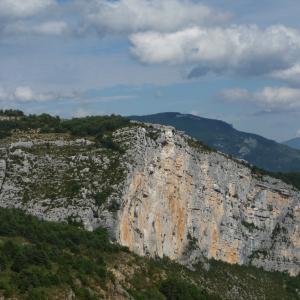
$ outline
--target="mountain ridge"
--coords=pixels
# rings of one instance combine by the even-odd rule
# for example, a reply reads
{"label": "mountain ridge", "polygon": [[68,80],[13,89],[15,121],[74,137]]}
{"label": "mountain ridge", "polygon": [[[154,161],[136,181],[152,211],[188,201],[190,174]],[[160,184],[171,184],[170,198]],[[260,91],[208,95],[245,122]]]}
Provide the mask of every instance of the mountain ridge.
{"label": "mountain ridge", "polygon": [[295,149],[300,150],[300,137],[296,137],[296,138],[291,139],[284,142],[282,143],[290,147]]}
{"label": "mountain ridge", "polygon": [[188,114],[184,114],[172,112],[141,116],[130,116],[129,118],[134,120],[151,123],[174,126],[178,130],[182,131],[215,149],[240,159],[244,159],[256,166],[274,172],[293,172],[300,171],[300,151],[281,144],[256,134],[238,131],[231,125],[223,121],[205,118]]}

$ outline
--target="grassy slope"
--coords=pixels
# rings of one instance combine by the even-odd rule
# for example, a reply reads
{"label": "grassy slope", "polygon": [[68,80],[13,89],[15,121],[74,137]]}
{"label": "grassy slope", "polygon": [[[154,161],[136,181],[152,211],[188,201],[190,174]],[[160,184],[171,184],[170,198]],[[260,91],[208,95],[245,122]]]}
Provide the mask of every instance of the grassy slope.
{"label": "grassy slope", "polygon": [[110,243],[105,230],[99,229],[93,233],[85,231],[72,225],[45,222],[16,210],[0,209],[0,293],[7,298],[12,297],[19,299],[61,299],[73,291],[77,299],[116,299],[122,296],[126,298],[130,296],[136,299],[180,299],[184,300],[199,299],[300,299],[295,289],[300,289],[299,278],[289,278],[286,274],[270,273],[251,267],[232,266],[218,262],[211,262],[210,270],[206,271],[199,265],[194,273],[166,259],[160,260],[155,260],[139,257],[131,253],[126,249]]}

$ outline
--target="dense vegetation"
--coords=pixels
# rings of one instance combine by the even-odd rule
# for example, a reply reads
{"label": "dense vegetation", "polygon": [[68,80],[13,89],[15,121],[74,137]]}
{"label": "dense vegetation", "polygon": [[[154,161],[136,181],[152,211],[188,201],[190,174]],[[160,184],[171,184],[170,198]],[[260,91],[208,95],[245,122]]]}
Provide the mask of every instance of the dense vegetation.
{"label": "dense vegetation", "polygon": [[[122,253],[127,253],[126,249],[110,243],[106,231],[100,228],[92,233],[71,225],[40,221],[34,217],[26,215],[17,210],[0,209],[0,291],[6,297],[17,297],[21,299],[39,300],[52,299],[51,296],[59,295],[62,289],[72,290],[75,294],[77,299],[101,299],[101,291],[107,291],[109,284],[114,284],[115,279],[113,275],[108,269],[108,262],[110,257],[118,256]],[[131,293],[135,295],[137,299],[217,299],[208,295],[206,291],[187,281],[179,278],[166,278],[153,290],[138,291],[135,287],[140,288],[142,278],[134,277],[131,283],[132,287]]]}
{"label": "dense vegetation", "polygon": [[263,176],[265,175],[273,177],[279,179],[288,184],[299,190],[300,190],[300,172],[283,173],[281,172],[270,172],[262,169],[255,166],[250,166],[251,169],[253,173],[259,176]]}
{"label": "dense vegetation", "polygon": [[[124,293],[138,300],[203,300],[232,299],[300,299],[300,277],[291,278],[285,274],[277,273],[271,273],[252,267],[231,266],[221,262],[211,261],[208,272],[200,264],[193,272],[167,259],[156,260],[139,257],[130,253],[127,249],[111,243],[105,230],[100,228],[92,233],[71,225],[41,221],[34,217],[26,215],[18,210],[0,209],[0,294],[7,298],[35,300],[52,299],[63,299],[74,292],[76,299],[92,299],[119,298],[120,286]],[[123,274],[123,279],[113,274]]]}
{"label": "dense vegetation", "polygon": [[63,120],[57,116],[56,117],[46,114],[24,116],[21,111],[19,114],[18,111],[2,111],[2,115],[14,115],[19,117],[15,119],[5,120],[0,121],[0,138],[4,138],[11,135],[12,131],[17,130],[27,131],[28,130],[38,130],[42,133],[67,133],[77,137],[89,136],[93,137],[100,143],[109,148],[114,148],[118,149],[117,145],[112,142],[111,135],[113,131],[125,126],[129,126],[130,122],[128,119],[116,115],[106,116],[93,116],[82,118],[75,118],[67,120]]}
{"label": "dense vegetation", "polygon": [[292,185],[299,190],[300,190],[300,172],[295,172],[291,173],[270,173],[270,175],[282,180],[283,181],[291,185]]}
{"label": "dense vegetation", "polygon": [[23,117],[24,115],[24,113],[23,112],[19,110],[15,110],[11,109],[5,110],[0,109],[0,116],[15,117]]}
{"label": "dense vegetation", "polygon": [[[82,230],[70,225],[42,222],[33,217],[27,216],[16,210],[8,210],[0,209],[0,234],[1,238],[0,259],[0,287],[5,297],[14,296],[29,299],[47,299],[50,289],[59,287],[70,286],[77,296],[81,299],[95,299],[88,293],[88,288],[92,286],[92,279],[100,286],[105,286],[105,284],[112,276],[108,271],[103,258],[104,252],[110,252],[119,251],[119,248],[109,243],[107,234],[103,229],[99,229],[92,233]],[[83,286],[76,284],[76,279],[81,282]]]}

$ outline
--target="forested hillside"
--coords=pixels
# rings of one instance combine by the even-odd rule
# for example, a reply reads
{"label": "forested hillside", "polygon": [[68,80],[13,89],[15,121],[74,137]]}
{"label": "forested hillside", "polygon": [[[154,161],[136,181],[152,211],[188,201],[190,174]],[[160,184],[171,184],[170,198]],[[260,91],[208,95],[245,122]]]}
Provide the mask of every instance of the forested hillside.
{"label": "forested hillside", "polygon": [[146,299],[161,300],[165,299],[192,300],[243,299],[300,299],[299,291],[300,285],[299,277],[291,278],[285,274],[275,273],[270,273],[251,267],[231,266],[223,263],[211,261],[208,271],[200,264],[193,272],[166,259],[162,260],[157,260],[142,258],[130,253],[127,249],[111,243],[105,230],[100,228],[93,233],[84,231],[78,224],[63,224],[40,221],[17,210],[0,209],[0,294],[6,298],[35,300],[58,299],[130,299]]}

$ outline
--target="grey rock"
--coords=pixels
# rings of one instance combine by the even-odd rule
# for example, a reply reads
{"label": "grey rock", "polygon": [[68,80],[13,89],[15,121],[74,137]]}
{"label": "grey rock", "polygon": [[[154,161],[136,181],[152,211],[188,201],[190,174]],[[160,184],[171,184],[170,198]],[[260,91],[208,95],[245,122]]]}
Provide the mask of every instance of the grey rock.
{"label": "grey rock", "polygon": [[[63,140],[52,141],[32,140],[4,144],[0,150],[0,206],[5,207],[14,207],[22,209],[45,220],[64,222],[70,220],[81,221],[87,230],[93,230],[100,226],[106,227],[114,240],[140,255],[155,257],[167,256],[192,268],[195,263],[202,262],[208,268],[207,260],[212,258],[233,264],[250,264],[269,270],[275,270],[297,275],[300,270],[300,193],[290,186],[279,180],[266,176],[260,177],[252,173],[250,168],[242,161],[233,160],[221,153],[208,151],[195,143],[192,139],[168,126],[152,125],[140,125],[136,122],[134,127],[120,129],[114,133],[114,139],[126,148],[125,154],[121,156],[97,147],[92,141],[84,140],[67,141]],[[109,182],[112,191],[104,203],[96,204],[95,193],[105,191]],[[118,173],[114,164],[118,160],[122,179],[116,180]],[[248,141],[249,146],[254,146],[252,141]]]}

